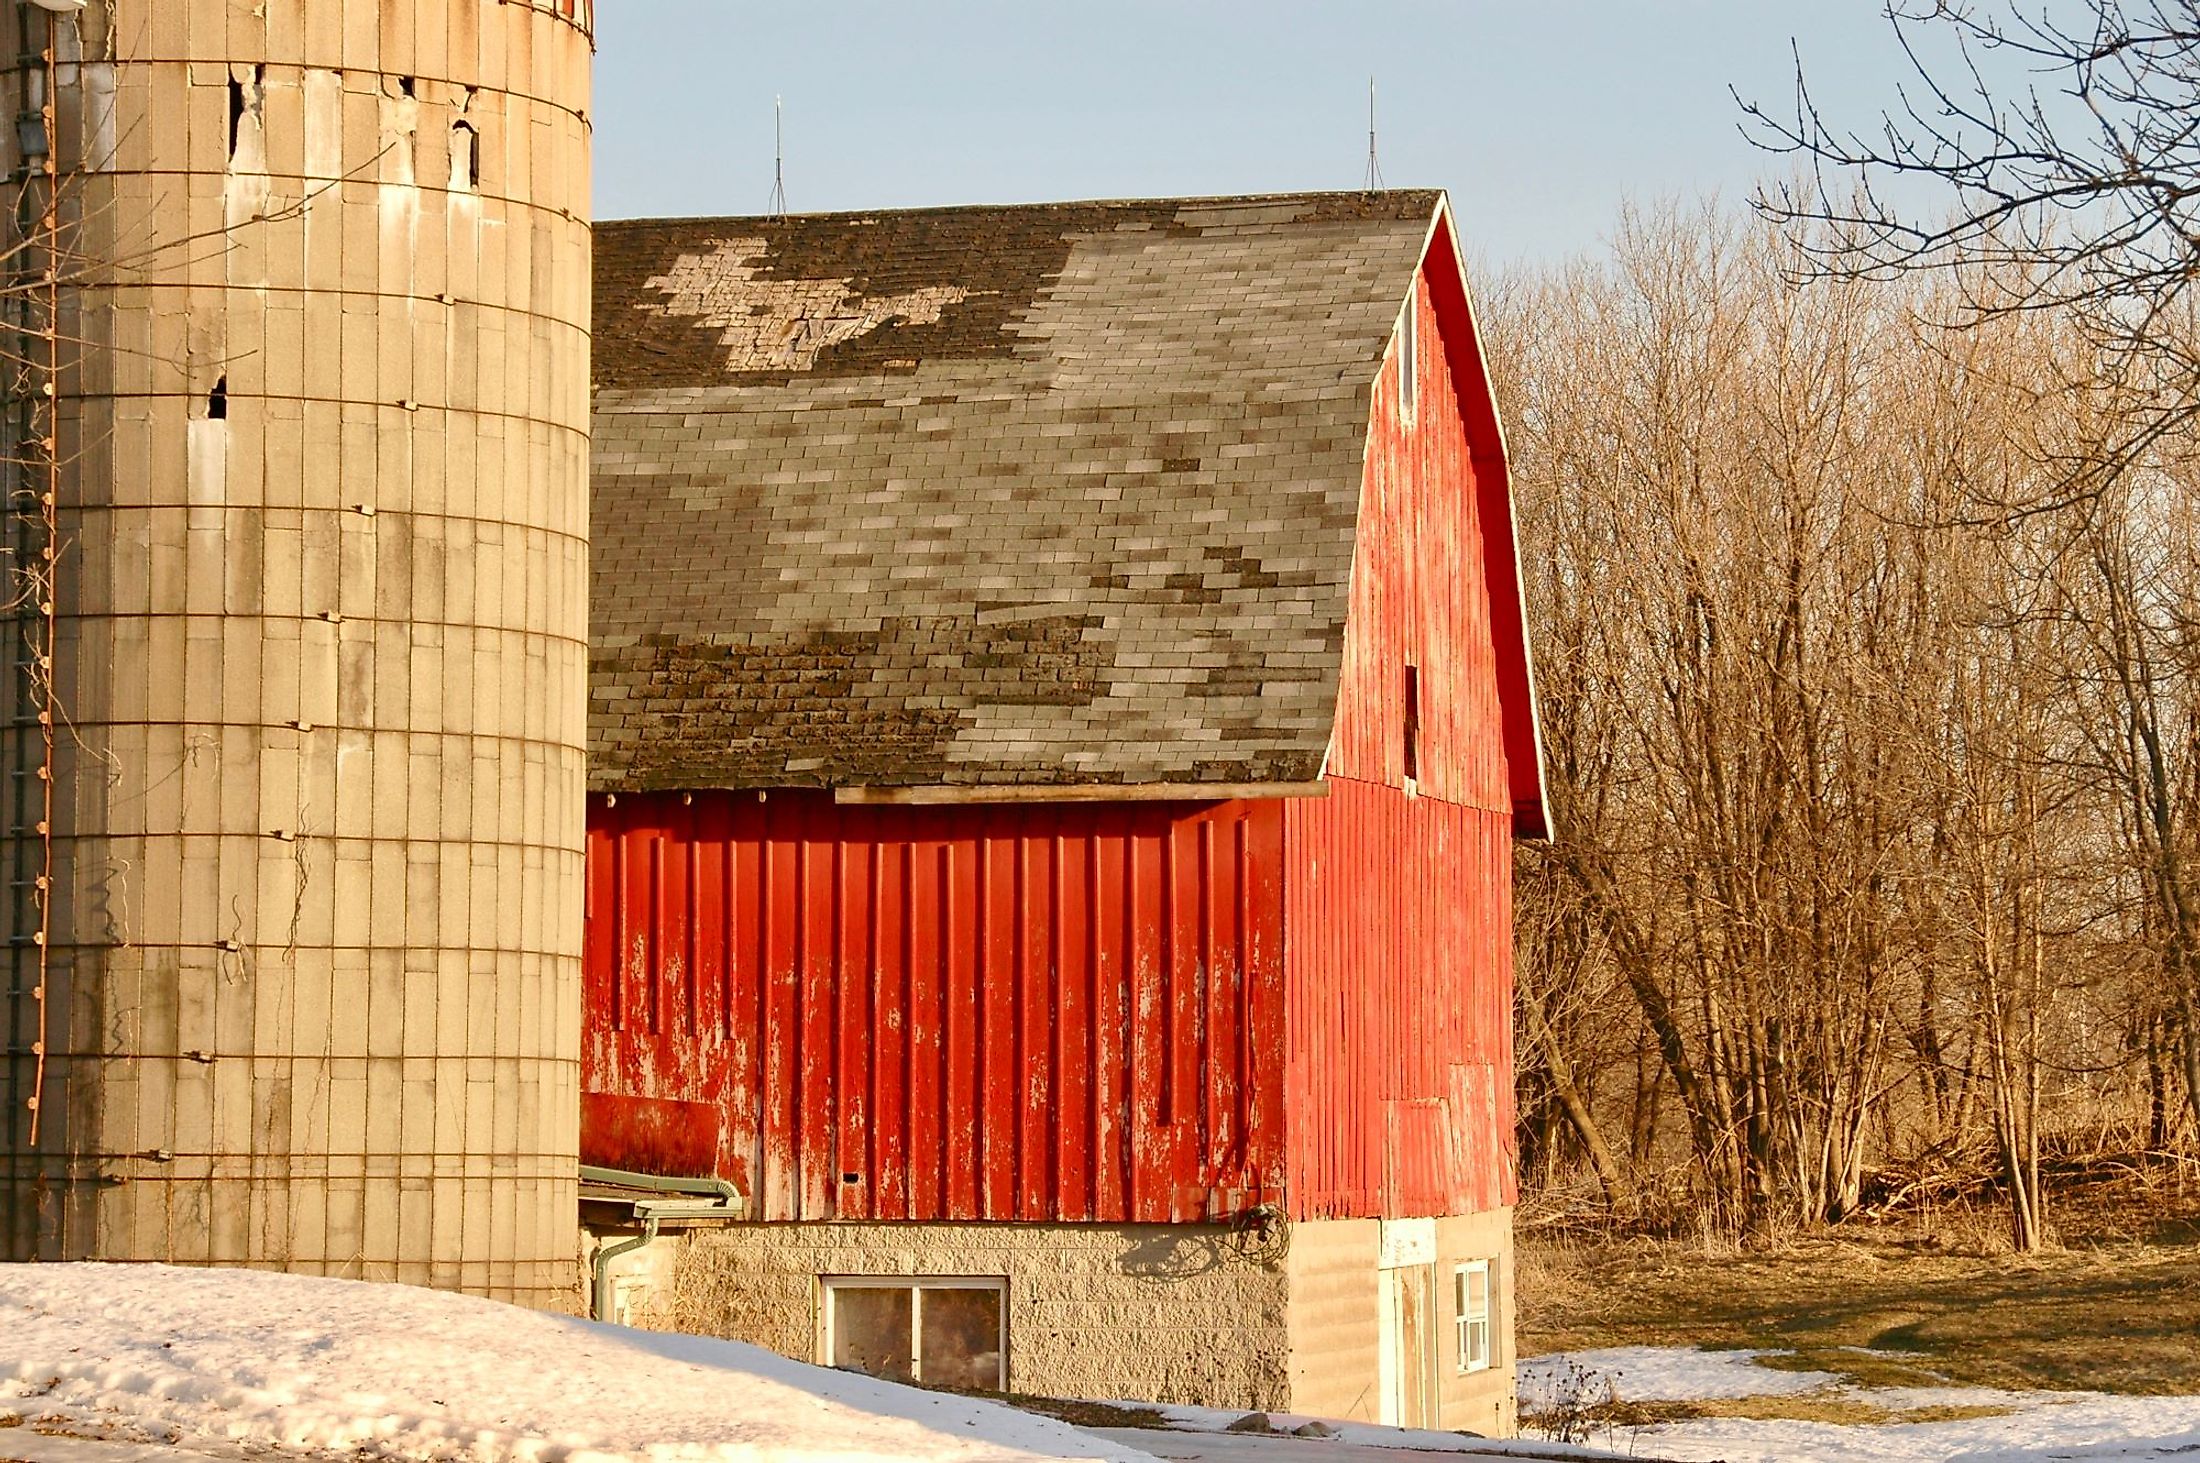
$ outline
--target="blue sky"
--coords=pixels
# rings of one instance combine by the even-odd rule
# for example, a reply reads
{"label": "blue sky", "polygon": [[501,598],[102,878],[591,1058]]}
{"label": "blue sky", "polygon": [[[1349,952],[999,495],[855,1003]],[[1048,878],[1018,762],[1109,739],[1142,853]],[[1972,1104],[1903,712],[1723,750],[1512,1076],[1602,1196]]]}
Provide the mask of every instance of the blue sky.
{"label": "blue sky", "polygon": [[1738,202],[1758,175],[1783,166],[1747,145],[1727,86],[1777,104],[1792,98],[1792,42],[1824,99],[1860,123],[1892,97],[1901,62],[1875,0],[1511,0],[1362,0],[1358,3],[1118,0],[1072,5],[1063,0],[780,0],[606,0],[598,6],[596,201],[600,217],[758,213],[770,202],[773,95],[785,97],[788,201],[794,211],[1357,187],[1364,178],[1368,76],[1377,77],[1380,160],[1387,183],[1451,188],[1474,253],[1492,262],[1557,258],[1597,247],[1622,199],[1715,193]]}

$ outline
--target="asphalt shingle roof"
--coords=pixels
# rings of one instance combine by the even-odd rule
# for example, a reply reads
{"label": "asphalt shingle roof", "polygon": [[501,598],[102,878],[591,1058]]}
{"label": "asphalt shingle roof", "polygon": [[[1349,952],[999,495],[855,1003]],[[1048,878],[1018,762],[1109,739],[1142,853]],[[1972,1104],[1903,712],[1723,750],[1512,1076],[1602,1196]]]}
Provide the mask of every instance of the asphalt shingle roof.
{"label": "asphalt shingle roof", "polygon": [[1371,388],[1440,200],[1436,192],[1397,192],[599,224],[595,235],[591,781],[598,788],[1309,781],[1319,773],[1333,717]]}

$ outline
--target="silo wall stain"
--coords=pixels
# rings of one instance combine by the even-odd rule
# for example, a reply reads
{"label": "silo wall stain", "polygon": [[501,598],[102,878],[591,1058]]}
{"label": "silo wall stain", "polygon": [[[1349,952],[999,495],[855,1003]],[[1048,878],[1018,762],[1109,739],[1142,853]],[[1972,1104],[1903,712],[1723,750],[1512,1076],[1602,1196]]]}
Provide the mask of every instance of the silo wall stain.
{"label": "silo wall stain", "polygon": [[[0,0],[0,64],[11,64],[8,206],[13,334],[55,312],[53,369],[12,367],[5,376],[12,605],[0,667],[0,871],[8,882],[7,1049],[0,1222],[8,1257],[233,1264],[422,1283],[561,1308],[578,1303],[576,1204],[587,522],[590,17],[574,0],[96,0],[71,16]],[[44,553],[35,511],[50,478],[51,614],[17,590]],[[43,146],[53,159],[55,227],[46,229]]]}

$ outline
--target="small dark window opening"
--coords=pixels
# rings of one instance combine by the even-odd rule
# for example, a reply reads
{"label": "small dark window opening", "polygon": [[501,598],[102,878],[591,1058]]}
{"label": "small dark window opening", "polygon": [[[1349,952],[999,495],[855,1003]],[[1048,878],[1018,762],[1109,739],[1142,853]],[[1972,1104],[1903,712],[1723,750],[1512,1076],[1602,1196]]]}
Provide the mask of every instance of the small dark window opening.
{"label": "small dark window opening", "polygon": [[1400,412],[1403,420],[1409,424],[1415,419],[1417,408],[1418,347],[1417,336],[1417,297],[1408,301],[1402,313],[1398,330],[1399,352]]}
{"label": "small dark window opening", "polygon": [[416,78],[408,75],[399,77],[398,83],[401,96],[408,98],[416,98]]}
{"label": "small dark window opening", "polygon": [[233,74],[228,81],[228,154],[233,160],[239,147],[242,121],[246,113],[246,96],[244,83]]}
{"label": "small dark window opening", "polygon": [[227,415],[227,402],[226,375],[217,380],[209,394],[207,404],[207,415],[210,420],[225,420]]}
{"label": "small dark window opening", "polygon": [[248,116],[256,116],[264,98],[264,66],[255,64],[251,69],[249,82],[240,78],[235,69],[231,71],[227,85],[228,113],[228,155],[233,163],[241,144],[243,123]]}
{"label": "small dark window opening", "polygon": [[452,135],[453,169],[453,187],[472,190],[478,185],[480,176],[479,134],[472,125],[462,120],[453,124]]}
{"label": "small dark window opening", "polygon": [[1420,727],[1417,667],[1408,664],[1404,672],[1403,744],[1403,768],[1405,778],[1410,782],[1418,778],[1418,746]]}

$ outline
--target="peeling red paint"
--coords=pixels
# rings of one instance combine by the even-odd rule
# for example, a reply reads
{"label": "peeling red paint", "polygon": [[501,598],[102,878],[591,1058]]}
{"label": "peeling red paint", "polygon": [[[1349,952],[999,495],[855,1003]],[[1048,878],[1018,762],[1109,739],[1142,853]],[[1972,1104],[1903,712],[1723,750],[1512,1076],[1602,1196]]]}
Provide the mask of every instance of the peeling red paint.
{"label": "peeling red paint", "polygon": [[1283,809],[1277,802],[933,808],[839,806],[821,793],[631,795],[591,808],[585,1089],[628,1099],[624,1106],[590,1100],[590,1155],[611,1164],[624,1145],[667,1151],[659,1103],[702,1104],[721,1115],[711,1169],[753,1193],[757,1217],[1189,1221],[1280,1199],[1281,889]]}

